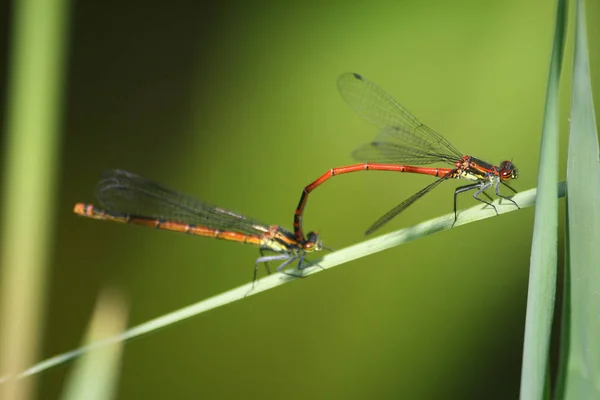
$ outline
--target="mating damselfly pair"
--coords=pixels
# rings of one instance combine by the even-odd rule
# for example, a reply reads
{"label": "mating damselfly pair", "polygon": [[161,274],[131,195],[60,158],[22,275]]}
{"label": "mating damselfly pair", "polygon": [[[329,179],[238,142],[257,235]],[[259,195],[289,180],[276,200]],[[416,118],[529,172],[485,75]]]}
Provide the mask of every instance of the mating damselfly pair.
{"label": "mating damselfly pair", "polygon": [[[422,123],[399,103],[373,83],[357,74],[347,73],[338,78],[338,87],[342,96],[356,112],[381,129],[376,139],[356,149],[352,156],[363,163],[330,169],[316,180],[304,188],[293,216],[293,232],[276,225],[268,225],[220,207],[212,205],[167,188],[143,177],[121,170],[108,171],[96,186],[96,195],[100,208],[90,204],[76,203],[74,213],[88,218],[134,224],[183,233],[251,244],[259,247],[261,254],[255,263],[254,276],[255,281],[259,264],[265,263],[268,272],[268,262],[280,260],[279,271],[297,261],[299,269],[307,265],[306,254],[325,249],[317,232],[304,233],[302,224],[309,193],[334,176],[359,171],[388,171],[431,175],[437,179],[383,215],[365,232],[370,235],[441,183],[451,179],[462,179],[471,183],[457,188],[454,193],[454,224],[458,218],[457,195],[474,190],[473,197],[497,211],[487,190],[493,188],[495,194],[519,207],[511,198],[500,193],[500,184],[517,193],[506,181],[517,178],[518,170],[511,161],[505,160],[497,166],[460,152],[445,138]],[[450,168],[421,167],[435,163],[448,164]]]}

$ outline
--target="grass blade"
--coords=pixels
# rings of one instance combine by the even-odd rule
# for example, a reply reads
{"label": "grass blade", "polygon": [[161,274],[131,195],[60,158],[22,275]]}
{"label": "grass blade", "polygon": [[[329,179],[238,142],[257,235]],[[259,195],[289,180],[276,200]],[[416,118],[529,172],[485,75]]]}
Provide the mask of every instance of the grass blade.
{"label": "grass blade", "polygon": [[577,5],[574,70],[571,117],[567,170],[568,186],[567,211],[568,221],[567,242],[568,246],[566,268],[564,312],[562,331],[563,335],[559,376],[558,397],[566,399],[600,399],[600,317],[598,310],[600,303],[600,215],[600,157],[590,78],[585,6],[584,1],[578,0]]}
{"label": "grass blade", "polygon": [[541,146],[540,163],[538,177],[539,196],[537,196],[531,258],[525,331],[520,394],[521,399],[533,400],[542,399],[545,391],[548,368],[550,341],[554,310],[557,270],[557,239],[558,217],[557,181],[558,169],[558,96],[563,54],[566,19],[566,1],[558,0],[557,6],[555,31],[547,90]]}
{"label": "grass blade", "polygon": [[[252,282],[239,287],[133,327],[120,334],[56,356],[41,362],[20,374],[20,378],[36,374],[80,356],[91,350],[117,342],[128,340],[145,334],[197,315],[204,312],[268,290],[300,278],[284,274],[276,273],[259,280],[253,289]],[[450,229],[454,220],[454,212],[444,216],[427,221],[412,227],[403,229],[371,239],[332,253],[325,256],[314,265],[299,271],[295,268],[287,270],[288,274],[306,276],[321,272],[334,267],[411,241],[429,235],[445,230]],[[455,227],[476,221],[497,216],[491,208],[477,205],[469,209],[461,211]],[[536,196],[536,188],[516,194],[513,198],[522,209],[534,205]],[[500,214],[519,210],[513,205],[505,201],[501,204],[497,199],[494,204]],[[562,182],[557,185],[558,196],[565,196],[566,184]]]}
{"label": "grass blade", "polygon": [[[101,349],[89,352],[79,360],[66,384],[62,400],[77,400],[81,399],[92,400],[107,400],[114,397],[123,347],[123,343],[119,342]],[[87,342],[95,342],[101,337],[112,336],[117,334],[125,329],[127,317],[127,310],[123,300],[117,293],[103,292],[100,297],[92,319]]]}
{"label": "grass blade", "polygon": [[[52,0],[41,2],[33,0],[14,1],[13,23],[6,119],[6,141],[1,148],[5,151],[5,164],[2,169],[3,196],[0,214],[1,227],[0,262],[2,269],[0,280],[2,341],[0,345],[0,370],[4,374],[16,373],[36,359],[41,326],[47,263],[49,259],[54,210],[56,163],[59,158],[59,123],[64,73],[63,65],[66,51],[68,18],[68,0]],[[0,398],[7,399],[31,398],[33,387],[18,384],[0,386]]]}

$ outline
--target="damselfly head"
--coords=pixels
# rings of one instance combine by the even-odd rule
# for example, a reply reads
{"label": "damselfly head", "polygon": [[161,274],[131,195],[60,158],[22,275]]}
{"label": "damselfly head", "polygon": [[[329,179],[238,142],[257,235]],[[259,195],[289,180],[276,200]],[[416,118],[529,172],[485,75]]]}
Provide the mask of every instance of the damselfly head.
{"label": "damselfly head", "polygon": [[309,252],[321,251],[323,249],[323,245],[321,240],[319,239],[318,234],[317,232],[309,232],[307,235],[306,239],[302,245],[304,251]]}
{"label": "damselfly head", "polygon": [[518,170],[514,164],[510,161],[506,160],[500,164],[499,169],[499,175],[501,180],[517,179],[518,175]]}

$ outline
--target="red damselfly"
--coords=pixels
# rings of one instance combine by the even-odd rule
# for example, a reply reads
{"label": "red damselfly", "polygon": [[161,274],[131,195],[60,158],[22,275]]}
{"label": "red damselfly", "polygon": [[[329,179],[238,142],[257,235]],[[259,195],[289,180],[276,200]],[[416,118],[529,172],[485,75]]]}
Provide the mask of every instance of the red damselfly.
{"label": "red damselfly", "polygon": [[[90,204],[78,203],[74,207],[74,213],[87,218],[139,225],[160,229],[250,244],[259,246],[260,256],[255,263],[253,282],[256,278],[258,266],[263,262],[269,272],[268,261],[282,261],[277,270],[281,270],[297,259],[299,268],[303,268],[306,253],[323,250],[322,244],[315,232],[310,233],[299,242],[295,238],[294,234],[278,226],[263,224],[234,212],[202,202],[190,196],[176,192],[135,174],[120,170],[107,171],[96,187],[96,197],[102,209]],[[268,251],[279,253],[274,255],[264,255]]]}
{"label": "red damselfly", "polygon": [[[457,219],[457,195],[472,190],[476,191],[473,196],[477,200],[491,206],[497,212],[496,207],[491,203],[492,199],[485,191],[493,186],[496,195],[511,202],[519,208],[518,204],[508,197],[501,194],[499,188],[501,184],[516,192],[506,181],[517,178],[518,170],[511,161],[502,161],[499,167],[460,152],[445,138],[422,123],[400,104],[376,85],[356,73],[347,73],[338,78],[338,87],[342,96],[356,112],[382,129],[375,140],[356,149],[353,154],[354,158],[364,162],[355,165],[333,168],[304,188],[294,216],[294,231],[297,241],[303,240],[302,218],[309,195],[313,190],[335,175],[361,171],[375,170],[414,173],[434,176],[439,178],[380,217],[365,233],[371,234],[442,182],[451,179],[464,179],[473,183],[457,188],[454,193],[454,224]],[[452,164],[452,168],[428,168],[412,165],[424,165],[434,163]],[[480,198],[483,193],[490,201]]]}

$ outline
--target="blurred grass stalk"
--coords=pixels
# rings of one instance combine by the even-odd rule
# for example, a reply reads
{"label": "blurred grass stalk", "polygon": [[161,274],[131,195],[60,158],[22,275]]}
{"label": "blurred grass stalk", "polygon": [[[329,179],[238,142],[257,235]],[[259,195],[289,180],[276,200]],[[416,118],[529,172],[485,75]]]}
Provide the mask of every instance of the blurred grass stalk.
{"label": "blurred grass stalk", "polygon": [[[22,0],[13,3],[13,13],[6,120],[6,141],[3,145],[5,164],[2,169],[2,192],[0,262],[2,274],[0,278],[1,307],[0,316],[0,375],[6,375],[20,371],[36,359],[41,336],[42,303],[45,293],[44,283],[51,245],[50,235],[53,223],[56,174],[59,146],[58,128],[62,104],[62,94],[69,9],[67,0]],[[12,381],[0,386],[0,398],[15,400],[33,397],[33,385],[29,381]]]}
{"label": "blurred grass stalk", "polygon": [[557,273],[558,200],[557,196],[559,120],[559,87],[564,49],[565,30],[567,9],[565,0],[558,0],[557,5],[555,29],[548,82],[540,151],[540,161],[538,173],[538,195],[536,199],[535,216],[532,244],[522,366],[520,399],[543,399],[546,390],[549,367],[550,342],[554,309]]}
{"label": "blurred grass stalk", "polygon": [[600,399],[600,214],[600,155],[590,77],[585,5],[583,0],[578,0],[575,33],[575,51],[567,171],[568,186],[567,211],[565,294],[564,298],[560,364],[556,398],[565,399]]}
{"label": "blurred grass stalk", "polygon": [[[124,342],[116,342],[104,348],[93,350],[85,354],[75,365],[65,385],[61,399],[66,400],[107,400],[115,397],[119,374]],[[87,334],[86,343],[92,343],[99,340],[116,335],[125,330],[127,323],[128,308],[122,296],[113,290],[103,290],[99,297]]]}

